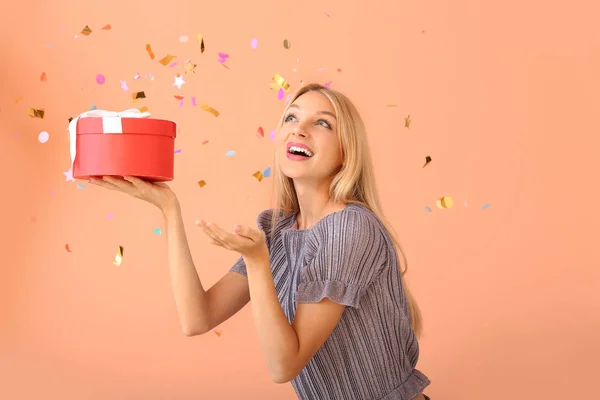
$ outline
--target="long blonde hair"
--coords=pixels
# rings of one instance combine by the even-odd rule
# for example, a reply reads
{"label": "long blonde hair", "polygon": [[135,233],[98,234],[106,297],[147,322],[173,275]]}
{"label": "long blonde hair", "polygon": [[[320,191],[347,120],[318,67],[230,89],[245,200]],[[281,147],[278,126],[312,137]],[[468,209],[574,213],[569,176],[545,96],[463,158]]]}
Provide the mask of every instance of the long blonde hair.
{"label": "long blonde hair", "polygon": [[[373,212],[382,223],[402,256],[404,264],[404,272],[400,266],[402,283],[408,303],[412,327],[418,337],[421,333],[422,327],[422,319],[420,311],[416,302],[406,285],[404,277],[407,271],[407,260],[393,227],[386,221],[382,210],[374,176],[371,156],[368,146],[366,129],[357,109],[347,97],[339,92],[319,84],[309,84],[302,87],[292,95],[288,104],[292,103],[300,96],[310,91],[318,92],[328,98],[334,108],[337,119],[337,132],[344,159],[344,164],[333,179],[330,188],[330,197],[335,202],[360,204]],[[284,175],[278,165],[278,151],[276,151],[273,172],[274,185],[273,190],[273,227],[282,212],[287,216],[299,211],[299,203],[292,179]],[[285,110],[277,126],[278,131],[284,123]]]}

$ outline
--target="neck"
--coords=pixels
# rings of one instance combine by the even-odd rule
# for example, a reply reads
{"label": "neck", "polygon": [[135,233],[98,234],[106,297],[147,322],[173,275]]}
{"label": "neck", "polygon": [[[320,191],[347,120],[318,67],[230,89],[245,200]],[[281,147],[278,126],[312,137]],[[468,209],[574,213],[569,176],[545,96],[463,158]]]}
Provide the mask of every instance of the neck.
{"label": "neck", "polygon": [[310,229],[319,221],[327,215],[340,210],[344,208],[346,204],[340,202],[336,203],[330,198],[329,191],[331,180],[327,180],[317,184],[313,182],[302,182],[294,181],[294,185],[298,200],[300,211],[297,217],[297,228],[300,230]]}

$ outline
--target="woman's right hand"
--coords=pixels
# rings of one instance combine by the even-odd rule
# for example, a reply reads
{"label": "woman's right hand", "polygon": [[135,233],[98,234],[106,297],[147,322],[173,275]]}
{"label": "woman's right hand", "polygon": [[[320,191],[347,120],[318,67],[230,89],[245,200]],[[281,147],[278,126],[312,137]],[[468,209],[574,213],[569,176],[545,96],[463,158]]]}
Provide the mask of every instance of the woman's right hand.
{"label": "woman's right hand", "polygon": [[156,183],[145,181],[139,178],[130,176],[118,177],[116,176],[90,177],[90,183],[112,190],[116,190],[127,194],[133,197],[141,199],[150,203],[158,207],[165,214],[171,210],[176,209],[179,205],[178,200],[175,194],[167,184],[160,182]]}

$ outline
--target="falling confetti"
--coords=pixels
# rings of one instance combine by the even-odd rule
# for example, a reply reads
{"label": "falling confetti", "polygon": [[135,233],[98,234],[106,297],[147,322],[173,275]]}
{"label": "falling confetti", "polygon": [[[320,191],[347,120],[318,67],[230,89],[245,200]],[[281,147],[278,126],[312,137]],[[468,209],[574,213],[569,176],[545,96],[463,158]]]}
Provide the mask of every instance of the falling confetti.
{"label": "falling confetti", "polygon": [[141,92],[136,92],[132,93],[132,99],[135,101],[139,99],[146,98],[145,93],[144,91],[139,91]]}
{"label": "falling confetti", "polygon": [[258,172],[255,172],[252,176],[256,178],[259,182],[263,180],[263,175],[260,171],[256,171]]}
{"label": "falling confetti", "polygon": [[160,235],[162,234],[162,230],[158,228],[154,228],[154,230],[153,230],[155,234]]}
{"label": "falling confetti", "polygon": [[155,56],[155,55],[152,50],[150,44],[146,44],[146,50],[149,55],[151,60],[154,60]]}
{"label": "falling confetti", "polygon": [[79,189],[84,189],[87,187],[81,184],[77,184],[76,187]]}
{"label": "falling confetti", "polygon": [[271,140],[275,140],[276,131],[275,130],[271,130],[270,133],[270,138]]}
{"label": "falling confetti", "polygon": [[65,244],[65,247],[66,251],[70,253],[71,252],[72,252],[70,248],[69,244]]}
{"label": "falling confetti", "polygon": [[210,142],[207,140],[202,143],[204,145]]}
{"label": "falling confetti", "polygon": [[482,206],[482,210],[484,210],[490,207],[492,205],[490,204],[486,204]]}
{"label": "falling confetti", "polygon": [[283,88],[287,92],[290,86],[287,82],[282,76],[278,74],[274,74],[273,79],[278,88]]}
{"label": "falling confetti", "polygon": [[342,69],[341,68],[337,68],[338,73],[339,72],[342,72]]}
{"label": "falling confetti", "polygon": [[192,105],[195,107],[197,105],[196,102],[196,98],[197,97],[193,96],[191,98]]}
{"label": "falling confetti", "polygon": [[229,55],[228,54],[219,52],[218,54],[219,58],[219,63],[224,63],[229,57]]}
{"label": "falling confetti", "polygon": [[203,180],[201,180],[197,182],[198,186],[201,188],[205,186],[206,184],[207,183]]}
{"label": "falling confetti", "polygon": [[89,28],[90,27],[86,25],[81,32],[82,35],[89,36],[92,32],[93,31]]}
{"label": "falling confetti", "polygon": [[278,100],[279,100],[283,99],[285,92],[283,88],[279,88],[278,95]]}
{"label": "falling confetti", "polygon": [[205,49],[205,45],[204,43],[203,36],[202,34],[198,34],[197,37],[198,42],[200,46],[200,49],[201,53],[204,53]]}
{"label": "falling confetti", "polygon": [[184,64],[184,74],[191,73],[195,74],[195,69],[197,65],[190,61],[189,61]]}
{"label": "falling confetti", "polygon": [[140,106],[139,111],[143,113],[147,111],[148,111],[148,107],[144,106],[142,107],[141,108]]}
{"label": "falling confetti", "polygon": [[110,213],[112,214],[109,214],[105,217],[108,219],[112,218],[114,215],[114,213]]}
{"label": "falling confetti", "polygon": [[109,30],[111,29],[111,25],[109,24],[106,25],[100,29],[104,30]]}
{"label": "falling confetti", "polygon": [[261,138],[265,137],[264,136],[264,132],[263,128],[259,126],[257,132],[257,136]]}
{"label": "falling confetti", "polygon": [[423,166],[424,169],[432,160],[430,156],[426,156],[426,162]]}
{"label": "falling confetti", "polygon": [[179,37],[179,41],[182,43],[187,43],[189,41],[189,37],[186,35],[182,35]]}
{"label": "falling confetti", "polygon": [[73,174],[72,169],[71,167],[68,172],[63,172],[63,175],[65,175],[66,179],[65,181],[67,182],[72,181],[74,182]]}
{"label": "falling confetti", "polygon": [[39,109],[29,108],[28,111],[28,115],[33,118],[38,118],[43,119],[45,114],[45,113],[44,109]]}
{"label": "falling confetti", "polygon": [[47,80],[47,74],[44,72],[43,71],[40,77],[40,81],[42,82],[46,82]]}
{"label": "falling confetti", "polygon": [[439,209],[447,209],[451,208],[453,204],[453,199],[450,197],[446,197],[446,196],[439,199],[438,199],[436,203]]}
{"label": "falling confetti", "polygon": [[140,77],[141,77],[139,73],[138,73],[132,78],[135,80],[140,79]]}
{"label": "falling confetti", "polygon": [[39,133],[38,138],[39,142],[42,143],[46,143],[49,139],[49,135],[47,131],[43,131]]}
{"label": "falling confetti", "polygon": [[432,211],[432,209],[428,206],[427,205],[424,209],[425,212],[427,213],[431,213]]}
{"label": "falling confetti", "polygon": [[332,82],[333,81],[328,81],[330,82],[327,82],[323,85],[326,87],[330,87]]}
{"label": "falling confetti", "polygon": [[164,66],[166,66],[177,56],[175,56],[168,54],[158,62]]}
{"label": "falling confetti", "polygon": [[174,98],[179,100],[183,100],[184,98],[184,96],[182,95],[174,95]]}
{"label": "falling confetti", "polygon": [[129,89],[128,86],[126,82],[126,81],[121,80],[120,82],[121,84],[121,89],[123,89],[126,93]]}
{"label": "falling confetti", "polygon": [[326,12],[323,13],[327,16],[327,17],[331,19],[332,18],[330,14]]}
{"label": "falling confetti", "polygon": [[219,337],[223,334],[219,331],[215,330],[214,333]]}
{"label": "falling confetti", "polygon": [[258,44],[258,40],[257,38],[253,38],[251,41],[251,47],[252,49],[256,49]]}
{"label": "falling confetti", "polygon": [[19,101],[22,100],[22,96],[20,96],[15,99],[15,104],[18,104]]}
{"label": "falling confetti", "polygon": [[179,73],[176,77],[175,75],[175,81],[173,84],[173,86],[177,86],[179,90],[180,88],[181,90],[181,86],[186,83],[185,82]]}
{"label": "falling confetti", "polygon": [[98,109],[97,108],[96,104],[92,104],[89,109],[89,111],[94,110]]}
{"label": "falling confetti", "polygon": [[181,152],[183,150],[179,149],[176,149],[174,152],[174,154],[177,154]]}
{"label": "falling confetti", "polygon": [[224,155],[230,157],[235,155],[236,153],[235,151],[231,150],[229,151]]}
{"label": "falling confetti", "polygon": [[178,63],[178,61],[176,61],[172,63],[168,66],[171,68],[177,65]]}
{"label": "falling confetti", "polygon": [[101,85],[105,83],[105,79],[104,75],[100,74],[97,74],[96,77],[96,82]]}
{"label": "falling confetti", "polygon": [[121,265],[123,257],[123,250],[124,250],[122,246],[118,246],[117,253],[113,262],[114,265],[119,266]]}
{"label": "falling confetti", "polygon": [[411,119],[410,121],[410,116],[409,114],[406,118],[405,116],[405,127],[408,128],[410,127]]}
{"label": "falling confetti", "polygon": [[217,117],[219,116],[219,112],[213,108],[208,105],[204,104],[203,104],[200,106],[202,110],[212,113],[215,117]]}
{"label": "falling confetti", "polygon": [[291,46],[290,40],[286,39],[283,41],[283,45],[285,49],[289,49]]}
{"label": "falling confetti", "polygon": [[268,178],[271,174],[271,169],[270,167],[266,168],[262,175],[266,178]]}

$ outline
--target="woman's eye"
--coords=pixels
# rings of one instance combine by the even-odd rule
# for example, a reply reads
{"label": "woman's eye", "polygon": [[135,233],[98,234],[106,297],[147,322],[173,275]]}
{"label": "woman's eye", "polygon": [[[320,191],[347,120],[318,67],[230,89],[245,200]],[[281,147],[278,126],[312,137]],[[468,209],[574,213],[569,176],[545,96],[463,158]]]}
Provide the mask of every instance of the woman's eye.
{"label": "woman's eye", "polygon": [[292,118],[296,119],[295,118],[295,116],[293,115],[289,115],[285,118],[285,122],[291,121],[289,120]]}
{"label": "woman's eye", "polygon": [[323,120],[319,120],[318,123],[322,126],[330,129],[331,127],[331,126],[327,121]]}

